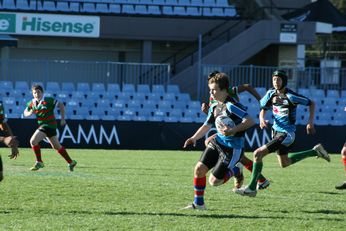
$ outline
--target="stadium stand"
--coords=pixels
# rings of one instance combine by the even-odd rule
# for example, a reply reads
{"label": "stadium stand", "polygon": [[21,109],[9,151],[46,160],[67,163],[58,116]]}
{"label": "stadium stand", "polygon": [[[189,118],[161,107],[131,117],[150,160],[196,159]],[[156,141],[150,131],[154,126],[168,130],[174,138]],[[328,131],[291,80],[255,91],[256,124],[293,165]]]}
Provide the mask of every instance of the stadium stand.
{"label": "stadium stand", "polygon": [[0,6],[0,9],[9,10],[16,10],[29,11],[36,10],[46,12],[56,12],[79,13],[95,14],[99,13],[106,14],[119,14],[140,15],[183,16],[198,17],[202,16],[213,17],[236,17],[237,15],[236,9],[234,5],[230,4],[225,0],[216,0],[218,1],[210,0],[160,0],[113,0],[115,1],[104,0],[96,1],[98,0],[84,1],[74,0],[58,1],[50,0],[40,1],[30,0],[32,1],[22,0],[3,0],[3,2]]}

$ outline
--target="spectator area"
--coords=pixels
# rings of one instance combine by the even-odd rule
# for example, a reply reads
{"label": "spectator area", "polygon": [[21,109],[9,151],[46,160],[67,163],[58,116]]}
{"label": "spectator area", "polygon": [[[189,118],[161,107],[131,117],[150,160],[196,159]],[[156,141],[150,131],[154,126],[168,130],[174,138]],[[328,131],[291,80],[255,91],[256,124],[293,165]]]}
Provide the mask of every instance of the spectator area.
{"label": "spectator area", "polygon": [[[135,85],[131,84],[125,84],[121,85],[113,83],[106,84],[100,83],[82,83],[74,84],[70,82],[48,82],[45,84],[39,83],[45,87],[45,95],[54,97],[66,105],[66,116],[68,119],[87,120],[112,120],[135,121],[153,121],[176,122],[195,122],[202,123],[205,119],[205,114],[200,111],[201,102],[192,100],[189,94],[181,92],[177,85],[155,85],[151,86],[144,84]],[[346,125],[346,118],[343,111],[346,104],[346,91],[327,90],[327,91],[316,89],[312,91],[308,89],[298,89],[298,92],[313,99],[316,103],[315,123],[318,125]],[[30,90],[30,86],[36,82],[18,81],[14,82],[8,81],[0,81],[1,92],[0,97],[5,108],[5,112],[8,118],[22,118],[22,113],[27,102],[32,98]],[[249,114],[258,122],[259,106],[257,100],[247,92],[240,93],[240,100],[248,109]],[[308,107],[298,106],[297,113],[297,124],[307,124]],[[266,88],[256,88],[261,95],[265,94]]]}
{"label": "spectator area", "polygon": [[[203,122],[206,116],[200,112],[200,102],[191,100],[189,94],[180,92],[178,85],[169,85],[165,87],[162,85],[153,85],[152,87],[144,84],[136,86],[132,84],[124,84],[121,86],[118,84],[112,84],[94,83],[90,85],[89,83],[79,83],[75,85],[69,82],[58,83],[56,82],[47,82],[47,84],[39,83],[45,87],[45,95],[54,97],[66,105],[66,116],[68,119],[91,120],[108,120],[141,121],[189,122]],[[29,86],[32,84],[25,81],[18,81],[14,83],[7,81],[0,81],[0,87],[4,89],[1,93],[2,101],[5,108],[5,112],[8,118],[20,118],[27,102],[32,98]]]}
{"label": "spectator area", "polygon": [[74,13],[97,14],[113,14],[147,15],[166,16],[172,16],[223,17],[236,17],[237,15],[236,9],[234,5],[230,5],[227,0],[98,0],[76,0],[54,1],[47,0],[43,1],[37,0],[3,0],[0,5],[0,9],[9,10],[32,11],[52,12],[57,13]]}

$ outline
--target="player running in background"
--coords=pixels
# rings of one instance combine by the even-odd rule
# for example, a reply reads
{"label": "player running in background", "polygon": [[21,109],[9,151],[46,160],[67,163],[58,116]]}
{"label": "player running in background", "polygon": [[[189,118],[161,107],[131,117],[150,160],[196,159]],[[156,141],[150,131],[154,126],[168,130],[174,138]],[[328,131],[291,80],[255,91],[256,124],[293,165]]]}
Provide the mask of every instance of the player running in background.
{"label": "player running in background", "polygon": [[[6,121],[4,110],[4,108],[1,102],[0,103],[0,129],[3,136],[0,136],[0,142],[4,143],[7,147],[11,148],[11,154],[9,155],[10,159],[16,159],[19,154],[18,145],[19,143],[15,136],[14,137],[10,127]],[[0,181],[4,180],[3,179],[3,165],[2,160],[0,155]]]}
{"label": "player running in background", "polygon": [[30,144],[35,154],[36,158],[36,164],[29,170],[36,171],[44,167],[41,155],[41,149],[39,144],[43,139],[47,138],[51,146],[65,159],[68,164],[69,170],[73,171],[77,163],[76,161],[71,159],[66,150],[59,142],[56,131],[57,127],[57,123],[56,119],[54,115],[54,109],[57,103],[60,110],[61,118],[60,123],[62,127],[66,124],[65,117],[65,108],[62,102],[57,102],[54,98],[50,97],[45,97],[43,94],[43,90],[42,86],[38,85],[34,85],[32,88],[33,99],[27,103],[27,107],[24,111],[24,116],[28,117],[34,113],[36,115],[38,123],[38,128],[32,136],[30,140]]}
{"label": "player running in background", "polygon": [[[244,85],[235,86],[231,86],[228,88],[228,92],[229,96],[236,100],[238,102],[239,102],[239,98],[238,94],[245,91],[249,92],[252,95],[259,101],[261,97],[257,91],[252,87],[248,84],[242,84]],[[267,188],[270,184],[270,181],[267,179],[261,174],[260,174],[257,185],[258,189],[263,189]],[[253,163],[250,159],[245,156],[247,155],[242,155],[241,161],[240,161],[244,166],[245,168],[251,172],[252,172]],[[234,180],[234,184],[235,188],[239,188],[243,185],[244,177],[243,173],[242,173],[237,176],[235,176]],[[202,103],[201,109],[204,113],[208,113],[209,106],[216,102],[216,101],[211,95],[209,99],[209,104],[205,103]],[[214,71],[208,75],[208,80],[214,76],[218,73],[221,73],[218,71]],[[208,137],[205,142],[206,146],[210,141],[211,140],[215,138],[215,135]]]}
{"label": "player running in background", "polygon": [[[346,142],[345,142],[341,151],[341,158],[344,168],[345,172],[346,170]],[[334,187],[339,190],[343,190],[346,189],[346,181],[345,181],[341,184]],[[346,111],[346,106],[345,109]]]}
{"label": "player running in background", "polygon": [[184,149],[189,145],[196,146],[196,141],[205,136],[205,135],[219,118],[217,117],[224,116],[229,120],[234,122],[235,126],[231,127],[224,124],[221,129],[219,127],[216,138],[211,141],[206,147],[194,169],[194,202],[183,209],[205,209],[204,197],[204,193],[206,186],[206,175],[209,170],[213,169],[210,175],[209,180],[210,185],[214,186],[218,186],[225,183],[234,175],[239,174],[240,170],[236,165],[239,161],[243,153],[244,139],[245,130],[253,126],[255,123],[248,115],[245,107],[228,95],[229,79],[225,73],[218,73],[207,81],[210,90],[210,94],[217,102],[210,107],[207,118],[203,125],[196,131],[194,135],[186,140],[184,144]]}
{"label": "player running in background", "polygon": [[257,192],[256,186],[258,177],[262,170],[263,166],[263,158],[268,154],[277,151],[279,164],[282,168],[287,167],[309,157],[315,156],[320,157],[330,162],[329,154],[325,151],[322,145],[318,144],[310,150],[287,154],[289,151],[295,140],[295,132],[296,128],[295,124],[296,116],[296,109],[297,105],[301,104],[309,107],[309,120],[307,126],[306,125],[307,134],[315,134],[314,121],[314,115],[315,103],[304,96],[298,94],[287,88],[286,89],[288,75],[282,70],[276,70],[272,76],[273,88],[267,91],[265,95],[260,101],[261,108],[260,115],[260,126],[262,129],[268,127],[268,122],[265,118],[266,111],[270,109],[273,111],[274,121],[272,128],[272,140],[254,151],[254,165],[251,180],[248,186],[233,190],[235,193],[252,197],[256,196]]}

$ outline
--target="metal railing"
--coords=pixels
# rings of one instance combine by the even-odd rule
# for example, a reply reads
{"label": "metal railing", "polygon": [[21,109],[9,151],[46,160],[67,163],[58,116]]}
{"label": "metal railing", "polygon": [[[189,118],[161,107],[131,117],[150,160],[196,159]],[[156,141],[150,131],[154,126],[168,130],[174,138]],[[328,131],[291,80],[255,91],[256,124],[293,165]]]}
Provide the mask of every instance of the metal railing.
{"label": "metal railing", "polygon": [[44,83],[51,81],[62,82],[71,82],[75,83],[82,82],[94,83],[92,82],[109,83],[117,83],[121,84],[125,83],[138,84],[150,84],[148,85],[159,84],[165,85],[169,84],[170,78],[170,64],[153,64],[133,63],[85,61],[46,60],[6,60],[4,61],[0,61],[0,80],[21,81],[27,81],[31,80]]}

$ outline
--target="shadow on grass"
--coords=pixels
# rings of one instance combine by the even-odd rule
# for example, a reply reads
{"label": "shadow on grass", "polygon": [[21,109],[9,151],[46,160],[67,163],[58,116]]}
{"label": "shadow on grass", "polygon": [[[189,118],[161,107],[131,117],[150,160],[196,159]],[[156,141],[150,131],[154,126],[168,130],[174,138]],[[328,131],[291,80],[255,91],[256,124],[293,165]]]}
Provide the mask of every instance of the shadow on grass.
{"label": "shadow on grass", "polygon": [[317,210],[315,211],[304,211],[302,212],[313,214],[335,214],[337,215],[342,214],[346,214],[346,211],[342,211],[328,210]]}

